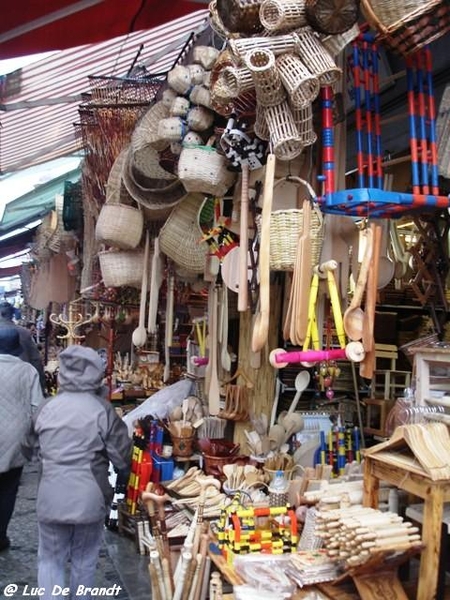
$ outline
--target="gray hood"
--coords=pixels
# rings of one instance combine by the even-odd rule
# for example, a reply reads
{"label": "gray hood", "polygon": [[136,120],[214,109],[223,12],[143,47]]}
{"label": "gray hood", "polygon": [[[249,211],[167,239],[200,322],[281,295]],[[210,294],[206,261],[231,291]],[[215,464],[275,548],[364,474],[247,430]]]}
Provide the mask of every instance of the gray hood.
{"label": "gray hood", "polygon": [[104,376],[104,365],[102,360],[95,350],[90,348],[77,345],[71,345],[59,354],[59,370],[58,381],[60,391],[71,391],[75,392],[96,391],[101,387]]}

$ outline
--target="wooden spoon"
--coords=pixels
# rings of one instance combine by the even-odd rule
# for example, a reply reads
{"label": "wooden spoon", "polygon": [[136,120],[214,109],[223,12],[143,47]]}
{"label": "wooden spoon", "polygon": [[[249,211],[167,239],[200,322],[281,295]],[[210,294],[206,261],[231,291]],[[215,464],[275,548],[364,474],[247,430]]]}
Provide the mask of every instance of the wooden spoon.
{"label": "wooden spoon", "polygon": [[375,313],[377,292],[378,270],[379,250],[380,252],[382,230],[380,226],[376,225],[373,236],[373,249],[371,267],[368,278],[367,287],[367,292],[364,323],[363,324],[363,338],[362,338],[365,355],[364,359],[360,363],[360,375],[365,378],[370,379],[372,378],[375,365],[375,346],[373,334],[374,330]]}
{"label": "wooden spoon", "polygon": [[291,415],[296,409],[302,393],[306,389],[309,384],[310,380],[310,373],[305,370],[301,370],[297,375],[295,379],[294,386],[295,384],[296,391],[295,395],[288,410],[287,415]]}
{"label": "wooden spoon", "polygon": [[373,246],[373,226],[365,230],[365,249],[353,297],[343,316],[343,321],[345,332],[349,339],[356,342],[362,338],[363,331],[364,313],[360,306],[367,281],[372,256]]}
{"label": "wooden spoon", "polygon": [[270,309],[270,224],[273,196],[273,191],[275,172],[275,166],[276,160],[275,155],[269,154],[267,160],[264,184],[260,245],[259,262],[260,285],[259,298],[259,311],[256,316],[253,328],[251,346],[252,352],[257,352],[261,350],[266,342],[268,337]]}
{"label": "wooden spoon", "polygon": [[211,308],[212,311],[210,323],[211,323],[209,360],[211,364],[210,378],[208,394],[209,415],[217,415],[220,411],[220,389],[217,366],[217,341],[218,333],[217,288],[213,283],[209,291],[212,295]]}
{"label": "wooden spoon", "polygon": [[149,233],[147,230],[146,237],[144,255],[144,265],[141,288],[140,306],[139,317],[139,322],[137,328],[132,333],[132,341],[135,347],[141,347],[145,345],[147,340],[147,330],[145,324],[145,316],[148,281],[149,243]]}
{"label": "wooden spoon", "polygon": [[248,218],[248,206],[249,170],[248,161],[245,159],[242,163],[241,200],[240,213],[240,231],[239,254],[239,277],[238,300],[238,312],[245,312],[248,307]]}

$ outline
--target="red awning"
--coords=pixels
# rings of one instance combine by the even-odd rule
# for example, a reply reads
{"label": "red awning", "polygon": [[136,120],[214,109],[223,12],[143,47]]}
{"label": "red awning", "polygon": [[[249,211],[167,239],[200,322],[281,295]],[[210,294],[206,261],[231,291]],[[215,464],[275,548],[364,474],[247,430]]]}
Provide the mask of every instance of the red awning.
{"label": "red awning", "polygon": [[59,50],[106,40],[136,31],[150,29],[206,7],[205,2],[192,0],[172,0],[165,2],[157,0],[16,0],[3,10],[0,22],[0,58],[4,59],[54,50]]}

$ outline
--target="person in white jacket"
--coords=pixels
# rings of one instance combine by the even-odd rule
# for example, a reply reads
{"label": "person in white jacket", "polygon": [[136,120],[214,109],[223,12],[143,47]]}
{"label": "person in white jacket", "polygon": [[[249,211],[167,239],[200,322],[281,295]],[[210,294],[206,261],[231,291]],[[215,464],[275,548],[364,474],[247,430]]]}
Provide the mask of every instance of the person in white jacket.
{"label": "person in white jacket", "polygon": [[43,401],[33,418],[33,426],[24,449],[37,449],[42,468],[38,485],[37,500],[37,515],[39,535],[38,556],[38,586],[42,589],[41,600],[52,599],[52,590],[66,589],[65,574],[67,564],[70,560],[70,597],[75,598],[81,596],[86,600],[91,598],[90,588],[95,587],[95,576],[106,516],[109,511],[114,491],[109,484],[108,475],[109,461],[124,478],[130,469],[132,444],[127,428],[105,396],[103,382],[105,365],[96,350],[73,344],[59,354],[58,394]]}
{"label": "person in white jacket", "polygon": [[21,444],[29,429],[31,422],[33,409],[37,407],[44,399],[42,392],[38,371],[30,364],[19,358],[23,351],[18,331],[12,328],[0,328],[0,552],[9,549],[10,541],[7,534],[7,529],[13,513],[21,476],[26,459],[21,450]]}

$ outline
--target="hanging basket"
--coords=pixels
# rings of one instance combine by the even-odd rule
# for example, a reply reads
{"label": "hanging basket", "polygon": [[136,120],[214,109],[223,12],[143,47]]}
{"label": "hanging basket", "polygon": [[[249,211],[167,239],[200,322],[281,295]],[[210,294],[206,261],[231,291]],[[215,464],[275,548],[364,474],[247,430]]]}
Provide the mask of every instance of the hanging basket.
{"label": "hanging basket", "polygon": [[[346,32],[358,21],[360,0],[305,0],[305,7],[306,19],[309,25],[316,31],[326,34],[334,35]],[[391,4],[396,4],[396,0],[391,0]]]}
{"label": "hanging basket", "polygon": [[178,169],[179,178],[187,192],[200,192],[217,196],[222,197],[235,182],[237,174],[227,169],[227,160],[225,156],[219,153],[212,143],[213,138],[211,138],[207,145],[201,145],[189,144],[184,146],[179,158]]}
{"label": "hanging basket", "polygon": [[262,31],[263,27],[259,18],[260,0],[216,0],[217,11],[222,23],[227,30],[232,33],[239,33],[247,35],[252,35]]}
{"label": "hanging basket", "polygon": [[[298,247],[298,240],[303,232],[303,209],[289,209],[273,211],[270,216],[270,269],[276,271],[293,271]],[[311,239],[311,266],[313,267],[319,263],[323,239],[323,217],[318,205],[314,202],[314,209],[311,213],[310,235]],[[305,186],[314,201],[317,198],[309,183],[298,177],[290,176],[279,180],[274,185],[274,190],[282,183],[286,181]],[[260,237],[261,221],[261,216],[256,219],[258,233]]]}
{"label": "hanging basket", "polygon": [[127,286],[140,288],[141,284],[144,265],[144,254],[142,250],[135,251],[109,250],[98,253],[99,257],[100,269],[103,281],[105,287],[122,287]]}
{"label": "hanging basket", "polygon": [[275,55],[269,49],[261,49],[255,48],[247,53],[245,57],[245,63],[252,75],[255,87],[257,100],[262,106],[273,106],[278,104],[286,98],[286,91],[283,85],[277,68],[275,62]]}
{"label": "hanging basket", "polygon": [[105,203],[102,207],[95,228],[95,237],[97,241],[108,245],[126,250],[135,248],[138,246],[142,236],[144,221],[142,212],[139,208],[119,203]]}
{"label": "hanging basket", "polygon": [[177,265],[193,273],[203,273],[206,265],[207,245],[200,242],[203,234],[199,226],[199,213],[204,201],[204,197],[200,194],[190,194],[180,203],[173,210],[160,231],[159,242],[161,251],[172,260]]}
{"label": "hanging basket", "polygon": [[361,9],[370,26],[378,32],[377,41],[385,43],[394,51],[405,56],[412,54],[424,46],[436,40],[450,30],[450,6],[442,0],[406,0],[402,2],[395,2],[388,0],[361,0]]}
{"label": "hanging basket", "polygon": [[302,62],[305,64],[309,71],[317,77],[321,86],[329,86],[338,82],[342,74],[341,69],[337,67],[332,57],[320,41],[317,36],[310,27],[304,27],[295,32],[298,41],[297,52]]}
{"label": "hanging basket", "polygon": [[260,9],[260,19],[265,29],[271,33],[285,31],[290,31],[306,25],[305,0],[263,0]]}

